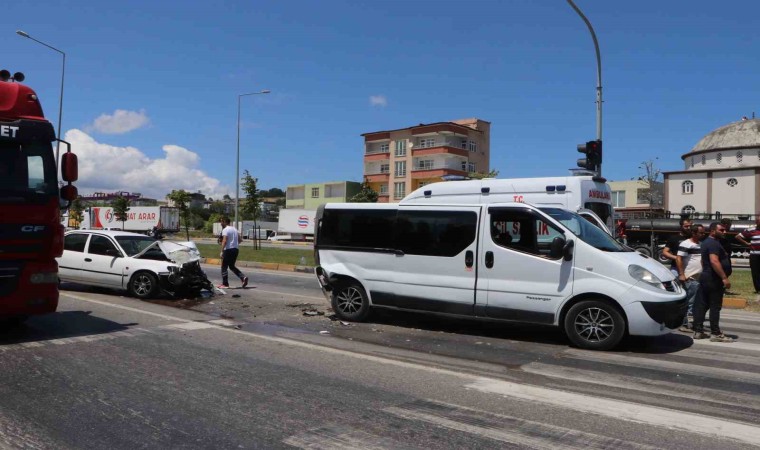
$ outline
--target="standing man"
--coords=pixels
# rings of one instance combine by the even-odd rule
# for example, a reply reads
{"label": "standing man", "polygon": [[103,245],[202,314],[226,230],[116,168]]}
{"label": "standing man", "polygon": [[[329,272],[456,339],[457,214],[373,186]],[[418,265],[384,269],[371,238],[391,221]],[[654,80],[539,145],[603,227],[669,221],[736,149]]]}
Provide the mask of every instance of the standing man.
{"label": "standing man", "polygon": [[750,249],[750,254],[749,261],[751,270],[751,274],[754,287],[756,293],[760,293],[760,213],[756,217],[756,223],[754,227],[751,227],[743,231],[736,236],[736,240],[742,244],[748,246]]}
{"label": "standing man", "polygon": [[693,306],[695,302],[700,295],[700,290],[699,277],[702,271],[701,260],[701,248],[700,244],[705,232],[703,225],[693,224],[690,230],[691,237],[681,243],[678,250],[676,262],[680,280],[686,291],[688,302],[688,310],[682,325],[679,330],[685,332],[691,332],[688,323],[688,319],[693,315]]}
{"label": "standing man", "polygon": [[242,287],[245,288],[249,282],[248,277],[243,274],[235,265],[239,251],[239,234],[235,227],[230,225],[230,219],[226,216],[220,219],[223,227],[222,234],[222,252],[219,254],[222,259],[221,267],[222,283],[218,288],[229,288],[228,277],[228,267],[242,282]]}
{"label": "standing man", "polygon": [[[693,319],[694,339],[704,339],[710,337],[711,341],[718,342],[734,342],[733,338],[726,336],[720,329],[719,322],[723,299],[724,291],[731,286],[729,278],[732,272],[731,262],[727,253],[718,241],[725,235],[725,226],[718,222],[712,222],[709,227],[709,237],[701,243],[701,255],[702,273],[700,277],[701,296],[695,305]],[[711,336],[704,333],[704,321],[706,312],[709,307]]]}
{"label": "standing man", "polygon": [[676,265],[677,254],[680,243],[689,238],[690,230],[692,224],[691,220],[687,218],[683,218],[679,222],[681,229],[678,234],[673,236],[668,239],[666,245],[663,249],[662,254],[666,259],[670,260],[670,269],[675,277],[679,277],[678,269]]}

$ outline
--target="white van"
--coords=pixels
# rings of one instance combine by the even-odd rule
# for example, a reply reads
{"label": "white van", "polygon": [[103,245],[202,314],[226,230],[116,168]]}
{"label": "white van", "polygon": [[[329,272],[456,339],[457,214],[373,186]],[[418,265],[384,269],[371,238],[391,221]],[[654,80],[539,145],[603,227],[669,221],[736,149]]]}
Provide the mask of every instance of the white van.
{"label": "white van", "polygon": [[628,249],[577,214],[557,207],[538,207],[524,203],[457,204],[375,204],[348,203],[324,205],[318,209],[315,241],[316,275],[335,312],[342,320],[366,320],[371,308],[388,308],[555,325],[561,327],[576,346],[592,349],[611,349],[627,334],[650,336],[665,334],[680,326],[686,311],[685,294],[670,272],[656,261]]}

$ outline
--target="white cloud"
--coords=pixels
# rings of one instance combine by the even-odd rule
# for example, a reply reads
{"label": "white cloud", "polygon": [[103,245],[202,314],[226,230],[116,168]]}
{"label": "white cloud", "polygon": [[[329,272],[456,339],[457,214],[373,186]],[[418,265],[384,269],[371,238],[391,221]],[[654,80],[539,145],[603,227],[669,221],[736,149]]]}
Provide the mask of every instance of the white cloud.
{"label": "white cloud", "polygon": [[92,131],[96,131],[105,134],[123,134],[148,125],[150,121],[144,110],[136,111],[132,111],[117,109],[112,115],[102,114],[94,120],[92,124],[87,126],[85,130]]}
{"label": "white cloud", "polygon": [[176,145],[164,145],[162,148],[165,153],[165,158],[152,159],[135,147],[119,147],[99,142],[82,130],[74,129],[66,132],[66,140],[71,143],[73,151],[77,154],[79,163],[79,180],[75,183],[82,194],[90,194],[94,192],[108,192],[121,191],[140,192],[145,197],[161,200],[173,189],[183,189],[189,192],[202,191],[207,197],[218,198],[233,191],[222,183],[199,169],[200,158],[197,153]]}
{"label": "white cloud", "polygon": [[383,107],[387,106],[387,99],[385,96],[381,95],[374,95],[369,97],[370,105],[373,106],[379,106]]}

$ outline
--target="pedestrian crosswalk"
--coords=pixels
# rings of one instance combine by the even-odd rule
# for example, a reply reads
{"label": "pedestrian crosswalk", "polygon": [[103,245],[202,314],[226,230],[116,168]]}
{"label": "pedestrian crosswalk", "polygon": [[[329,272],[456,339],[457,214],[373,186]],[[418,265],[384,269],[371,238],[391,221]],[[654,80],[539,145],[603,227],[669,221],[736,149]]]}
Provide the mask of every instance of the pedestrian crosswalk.
{"label": "pedestrian crosswalk", "polygon": [[[694,436],[693,441],[683,443],[683,448],[703,448],[695,442],[713,446],[717,443],[728,448],[760,447],[760,315],[743,312],[723,314],[720,325],[726,333],[737,337],[737,342],[729,343],[691,340],[688,334],[679,333],[666,338],[680,344],[661,348],[626,350],[599,352],[564,347],[552,358],[540,358],[511,369],[521,375],[523,379],[476,378],[461,389],[498,396],[506,403],[514,401],[552,407],[559,413],[570,412],[623,424],[628,423],[646,429],[672,430],[685,436]],[[479,443],[482,448],[598,448],[617,449],[676,448],[671,445],[658,446],[644,440],[619,438],[612,430],[583,431],[551,420],[539,421],[522,418],[519,414],[503,414],[432,399],[416,399],[383,408],[377,416],[403,419],[403,427],[420,430],[430,427],[449,433],[465,435]],[[399,433],[398,438],[338,427],[323,426],[295,434],[283,442],[298,448],[410,448],[410,442]]]}

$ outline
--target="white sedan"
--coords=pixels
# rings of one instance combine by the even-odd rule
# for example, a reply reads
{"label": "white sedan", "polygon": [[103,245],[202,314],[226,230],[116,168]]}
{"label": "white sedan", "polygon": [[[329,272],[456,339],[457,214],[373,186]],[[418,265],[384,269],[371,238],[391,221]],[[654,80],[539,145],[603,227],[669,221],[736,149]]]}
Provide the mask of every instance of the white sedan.
{"label": "white sedan", "polygon": [[151,237],[131,232],[94,230],[77,230],[67,232],[64,237],[64,251],[62,256],[57,259],[59,267],[59,277],[61,281],[125,290],[139,298],[150,298],[162,292],[171,295],[197,296],[202,289],[213,290],[212,285],[201,268],[200,263],[200,253],[193,242],[176,243],[159,241]]}

